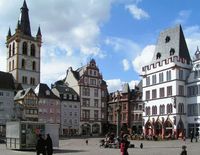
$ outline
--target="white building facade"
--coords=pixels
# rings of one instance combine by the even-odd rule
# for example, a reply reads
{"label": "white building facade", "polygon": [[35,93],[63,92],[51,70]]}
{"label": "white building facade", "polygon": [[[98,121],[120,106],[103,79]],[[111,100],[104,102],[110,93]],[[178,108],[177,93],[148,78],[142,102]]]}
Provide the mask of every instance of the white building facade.
{"label": "white building facade", "polygon": [[143,82],[143,100],[145,104],[145,111],[143,115],[144,123],[143,129],[145,136],[150,137],[163,138],[161,139],[170,138],[181,138],[186,135],[187,125],[187,116],[186,87],[186,81],[190,73],[192,67],[192,63],[181,26],[180,25],[173,28],[168,29],[160,33],[160,35],[156,46],[154,55],[151,64],[142,68]]}
{"label": "white building facade", "polygon": [[188,130],[187,133],[189,136],[192,130],[194,133],[199,132],[200,126],[200,52],[198,48],[197,49],[193,62],[193,68],[189,77],[187,81],[187,97],[186,101],[187,105],[187,126]]}
{"label": "white building facade", "polygon": [[92,59],[88,64],[80,68],[75,71],[70,67],[67,71],[67,74],[65,79],[65,83],[70,87],[74,89],[79,96],[80,98],[80,134],[87,135],[89,134],[98,135],[102,133],[102,126],[107,123],[106,122],[106,107],[107,87],[106,83],[103,79],[102,75],[101,75],[94,59]]}
{"label": "white building facade", "polygon": [[63,81],[58,81],[53,85],[52,86],[52,90],[54,94],[60,98],[61,110],[61,127],[60,134],[64,136],[71,136],[78,135],[79,133],[80,111],[80,102],[78,94],[71,88],[66,85]]}

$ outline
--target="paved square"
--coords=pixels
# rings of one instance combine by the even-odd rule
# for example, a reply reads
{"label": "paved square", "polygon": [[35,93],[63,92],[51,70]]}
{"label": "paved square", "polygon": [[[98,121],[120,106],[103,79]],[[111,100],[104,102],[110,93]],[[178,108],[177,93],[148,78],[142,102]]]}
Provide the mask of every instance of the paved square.
{"label": "paved square", "polygon": [[[184,142],[182,140],[164,141],[131,141],[131,144],[135,144],[136,148],[129,148],[128,152],[129,152],[130,155],[179,155],[181,151],[181,147],[182,145],[186,145],[187,147],[188,155],[199,155],[200,153],[200,142],[195,143],[197,142],[190,143],[189,139]],[[121,154],[119,149],[105,148],[100,148],[99,146],[99,142],[101,138],[88,138],[89,142],[88,146],[85,143],[85,139],[70,139],[60,140],[60,148],[56,150],[57,151],[53,154],[62,155],[67,155],[65,154],[72,155],[119,155]],[[36,153],[32,151],[19,151],[7,150],[5,144],[0,144],[0,155],[35,155]],[[139,146],[141,142],[144,144],[144,148],[140,150]]]}

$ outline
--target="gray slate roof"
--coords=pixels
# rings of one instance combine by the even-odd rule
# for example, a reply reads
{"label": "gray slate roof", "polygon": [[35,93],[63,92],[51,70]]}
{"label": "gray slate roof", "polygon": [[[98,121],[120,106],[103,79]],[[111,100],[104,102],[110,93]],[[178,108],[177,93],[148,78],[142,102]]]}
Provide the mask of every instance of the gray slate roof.
{"label": "gray slate roof", "polygon": [[[41,83],[39,84],[38,85],[35,89],[35,91],[36,95],[40,98],[46,98],[55,99],[59,99],[51,90],[47,85],[48,84]],[[50,94],[45,93],[47,92],[48,90]]]}
{"label": "gray slate roof", "polygon": [[12,74],[5,72],[0,71],[0,89],[5,89],[14,90],[15,88],[14,79],[12,75]]}
{"label": "gray slate roof", "polygon": [[[177,27],[167,29],[160,33],[155,50],[152,62],[154,63],[154,62],[169,58],[170,56],[171,58],[170,51],[170,50],[174,51],[174,55],[172,56],[178,56],[187,60],[188,64],[191,60],[190,55],[188,49],[185,39],[182,29],[181,25],[175,26]],[[157,59],[157,54],[160,53],[160,59]]]}

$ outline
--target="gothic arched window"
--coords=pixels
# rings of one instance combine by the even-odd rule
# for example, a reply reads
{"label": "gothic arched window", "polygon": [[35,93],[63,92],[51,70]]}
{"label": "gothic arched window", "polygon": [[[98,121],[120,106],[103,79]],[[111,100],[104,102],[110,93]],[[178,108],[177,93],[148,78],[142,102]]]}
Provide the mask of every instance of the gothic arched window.
{"label": "gothic arched window", "polygon": [[9,57],[11,57],[11,43],[9,46]]}
{"label": "gothic arched window", "polygon": [[12,54],[14,57],[15,51],[15,43],[13,43],[12,50]]}
{"label": "gothic arched window", "polygon": [[36,62],[34,60],[32,63],[32,70],[36,70]]}
{"label": "gothic arched window", "polygon": [[170,56],[174,55],[175,51],[174,47],[173,49],[172,47],[170,50]]}
{"label": "gothic arched window", "polygon": [[161,58],[161,54],[159,53],[157,53],[156,58],[156,59],[160,59]]}
{"label": "gothic arched window", "polygon": [[25,55],[27,55],[27,43],[25,42],[23,42],[22,53]]}
{"label": "gothic arched window", "polygon": [[22,58],[21,67],[21,68],[25,69],[25,63],[26,63],[24,58],[23,60]]}
{"label": "gothic arched window", "polygon": [[31,46],[31,56],[34,56],[35,58],[35,45],[33,43]]}

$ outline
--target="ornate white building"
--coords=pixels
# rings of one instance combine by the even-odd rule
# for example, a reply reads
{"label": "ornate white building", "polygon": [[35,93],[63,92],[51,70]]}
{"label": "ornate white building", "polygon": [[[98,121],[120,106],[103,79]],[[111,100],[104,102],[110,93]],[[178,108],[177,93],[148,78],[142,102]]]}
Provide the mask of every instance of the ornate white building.
{"label": "ornate white building", "polygon": [[151,64],[147,65],[142,68],[143,82],[143,98],[145,105],[145,111],[143,115],[144,121],[144,134],[147,136],[151,136],[165,138],[173,137],[176,138],[183,137],[186,132],[187,128],[187,111],[186,90],[186,81],[191,71],[192,67],[192,63],[182,29],[180,25],[173,28],[170,28],[160,33],[153,58]]}
{"label": "ornate white building", "polygon": [[107,87],[106,83],[103,79],[103,77],[100,73],[99,69],[94,59],[93,59],[86,65],[81,67],[76,70],[73,70],[71,66],[67,71],[67,74],[64,80],[67,85],[75,90],[78,95],[79,95],[80,99],[80,134],[94,134],[98,135],[102,133],[103,124],[104,126],[107,122],[107,118],[106,104],[107,94]]}
{"label": "ornate white building", "polygon": [[17,83],[21,83],[24,89],[30,87],[35,88],[40,82],[40,50],[42,41],[42,37],[41,32],[39,26],[38,31],[36,37],[32,37],[31,30],[27,5],[25,0],[24,1],[23,5],[21,8],[21,12],[20,17],[17,23],[17,26],[15,30],[15,32],[12,36],[10,28],[9,29],[6,42],[7,46],[7,72],[11,73],[14,77]]}

